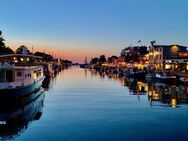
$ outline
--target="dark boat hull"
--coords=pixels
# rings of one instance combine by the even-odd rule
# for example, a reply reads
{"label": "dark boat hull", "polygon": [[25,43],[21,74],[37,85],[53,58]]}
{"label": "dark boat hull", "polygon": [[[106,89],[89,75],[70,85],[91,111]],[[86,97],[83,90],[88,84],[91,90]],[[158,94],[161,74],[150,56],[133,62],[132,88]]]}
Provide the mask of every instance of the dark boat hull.
{"label": "dark boat hull", "polygon": [[157,82],[161,83],[174,84],[176,83],[176,79],[174,78],[164,78],[166,79],[162,78],[157,78]]}
{"label": "dark boat hull", "polygon": [[20,97],[25,96],[37,91],[41,88],[43,79],[41,79],[41,80],[35,83],[30,85],[17,88],[13,89],[6,89],[0,90],[0,96],[3,97],[7,97],[5,98],[10,97]]}

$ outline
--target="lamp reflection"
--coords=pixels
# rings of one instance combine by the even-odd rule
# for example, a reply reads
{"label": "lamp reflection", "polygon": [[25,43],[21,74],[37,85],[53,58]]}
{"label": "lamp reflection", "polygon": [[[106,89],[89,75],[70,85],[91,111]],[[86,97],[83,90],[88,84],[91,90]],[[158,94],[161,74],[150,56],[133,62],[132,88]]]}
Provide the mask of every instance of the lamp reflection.
{"label": "lamp reflection", "polygon": [[188,87],[184,85],[180,85],[178,86],[174,85],[170,85],[162,83],[156,83],[151,81],[147,82],[138,80],[133,78],[129,79],[121,75],[119,75],[112,73],[101,73],[97,71],[93,70],[92,71],[92,75],[96,75],[100,76],[100,78],[104,79],[106,78],[118,81],[121,85],[129,89],[130,95],[137,96],[137,97],[140,102],[140,96],[145,95],[149,96],[148,97],[148,102],[149,100],[150,104],[151,107],[156,106],[167,107],[171,107],[175,108],[180,106],[182,104],[188,104]]}

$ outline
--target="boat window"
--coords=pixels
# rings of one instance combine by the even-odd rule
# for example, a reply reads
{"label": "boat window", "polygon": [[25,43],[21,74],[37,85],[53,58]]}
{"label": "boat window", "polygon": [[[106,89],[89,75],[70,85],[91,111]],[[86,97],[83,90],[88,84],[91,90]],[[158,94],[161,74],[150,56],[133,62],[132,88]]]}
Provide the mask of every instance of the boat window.
{"label": "boat window", "polygon": [[14,81],[13,74],[13,70],[6,70],[6,81],[9,82],[13,82]]}
{"label": "boat window", "polygon": [[20,77],[22,76],[22,73],[21,72],[17,72],[17,76]]}
{"label": "boat window", "polygon": [[0,69],[0,82],[3,82],[1,83],[5,82],[5,70],[4,69]]}

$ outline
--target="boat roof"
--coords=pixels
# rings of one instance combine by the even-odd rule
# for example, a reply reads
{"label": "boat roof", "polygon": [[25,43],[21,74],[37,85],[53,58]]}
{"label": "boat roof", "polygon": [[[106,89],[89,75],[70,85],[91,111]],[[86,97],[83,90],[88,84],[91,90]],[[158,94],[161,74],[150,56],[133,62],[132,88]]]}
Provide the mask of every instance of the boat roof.
{"label": "boat roof", "polygon": [[0,55],[0,58],[9,57],[29,57],[42,59],[42,57],[33,55],[25,54],[8,54],[6,55]]}

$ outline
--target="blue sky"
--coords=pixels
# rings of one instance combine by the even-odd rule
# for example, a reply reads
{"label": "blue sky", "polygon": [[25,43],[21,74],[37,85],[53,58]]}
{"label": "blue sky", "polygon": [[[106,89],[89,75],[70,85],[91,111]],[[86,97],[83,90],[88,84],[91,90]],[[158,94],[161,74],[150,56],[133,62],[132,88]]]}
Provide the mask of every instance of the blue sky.
{"label": "blue sky", "polygon": [[53,48],[54,52],[57,52],[65,57],[80,61],[85,56],[92,56],[102,54],[110,55],[119,53],[121,49],[128,45],[132,44],[134,45],[138,40],[142,40],[142,45],[149,45],[150,40],[156,40],[158,44],[176,44],[188,45],[188,27],[187,29],[188,21],[188,0],[50,0],[1,0],[0,17],[0,30],[2,30],[9,46],[15,48],[21,44],[25,44],[28,46],[33,46],[38,49],[43,50],[49,50]]}

